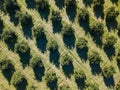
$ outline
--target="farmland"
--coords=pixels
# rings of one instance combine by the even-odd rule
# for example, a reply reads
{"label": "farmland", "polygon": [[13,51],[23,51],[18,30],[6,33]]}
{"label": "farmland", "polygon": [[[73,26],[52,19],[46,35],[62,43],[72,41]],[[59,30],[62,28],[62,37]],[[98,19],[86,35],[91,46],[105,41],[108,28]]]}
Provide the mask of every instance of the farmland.
{"label": "farmland", "polygon": [[0,0],[0,90],[120,90],[120,28],[120,0]]}

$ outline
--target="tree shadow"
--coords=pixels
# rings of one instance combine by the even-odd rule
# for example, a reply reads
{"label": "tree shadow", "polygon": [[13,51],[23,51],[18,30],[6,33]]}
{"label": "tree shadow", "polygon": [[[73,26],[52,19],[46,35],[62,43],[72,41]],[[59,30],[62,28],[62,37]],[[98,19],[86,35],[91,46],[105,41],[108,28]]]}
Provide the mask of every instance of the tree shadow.
{"label": "tree shadow", "polygon": [[15,14],[9,14],[10,16],[10,21],[14,23],[15,26],[17,26],[19,22],[18,23],[18,18],[15,17]]}
{"label": "tree shadow", "polygon": [[104,19],[104,9],[103,5],[98,5],[100,6],[97,5],[95,6],[94,7],[94,11],[97,18],[102,17],[100,18]]}
{"label": "tree shadow", "polygon": [[115,55],[115,48],[111,46],[112,47],[107,48],[109,47],[104,47],[104,50],[110,60],[113,58],[111,57]]}
{"label": "tree shadow", "polygon": [[118,33],[117,33],[120,38],[120,32],[118,30]]}
{"label": "tree shadow", "polygon": [[9,68],[7,68],[3,70],[2,71],[2,72],[4,76],[7,80],[9,83],[10,85],[11,78],[13,74],[15,71],[15,70],[14,66],[10,63],[8,67]]}
{"label": "tree shadow", "polygon": [[102,35],[95,35],[94,33],[90,33],[93,38],[93,40],[101,49],[102,47]]}
{"label": "tree shadow", "polygon": [[27,80],[24,78],[23,77],[19,83],[17,83],[16,88],[16,90],[26,90],[26,88],[28,84]]}
{"label": "tree shadow", "polygon": [[30,54],[30,49],[28,52],[21,54],[19,54],[21,63],[22,63],[23,67],[24,69],[25,67],[25,66],[29,65],[29,61],[31,57]]}
{"label": "tree shadow", "polygon": [[76,80],[77,85],[79,90],[84,90],[85,84],[85,79],[87,78],[80,78],[82,79]]}
{"label": "tree shadow", "polygon": [[114,85],[114,78],[113,77],[107,78],[104,77],[104,81],[106,86],[109,87],[113,87]]}
{"label": "tree shadow", "polygon": [[40,37],[36,39],[37,49],[38,47],[39,51],[40,49],[43,54],[46,50],[46,45],[48,41],[47,40],[45,34]]}
{"label": "tree shadow", "polygon": [[33,24],[31,20],[29,20],[25,21],[30,23],[26,25],[22,25],[23,32],[26,38],[29,38],[27,37],[32,38],[32,30]]}
{"label": "tree shadow", "polygon": [[75,18],[77,10],[76,11],[77,7],[76,4],[69,3],[67,7],[66,8],[66,12],[68,16],[69,20],[73,22]]}
{"label": "tree shadow", "polygon": [[0,20],[0,34],[2,34],[3,30],[4,27],[3,22],[4,21]]}
{"label": "tree shadow", "polygon": [[50,12],[50,8],[48,7],[46,7],[42,9],[39,7],[38,8],[38,12],[39,12],[42,19],[44,18],[47,22],[48,20],[48,19]]}
{"label": "tree shadow", "polygon": [[72,48],[75,46],[75,41],[76,39],[74,34],[70,36],[64,35],[63,40],[66,46],[71,49]]}
{"label": "tree shadow", "polygon": [[113,4],[114,2],[116,5],[119,0],[111,0]]}
{"label": "tree shadow", "polygon": [[[12,11],[8,11],[10,17],[10,21],[14,23],[15,26],[18,25],[18,18],[15,17],[17,16],[15,16],[17,11],[20,11],[20,7],[16,4],[12,4],[14,2],[10,3],[13,5],[10,6],[13,6],[9,9]],[[8,9],[8,8],[7,7],[7,9]],[[11,8],[12,8],[12,9],[11,10]]]}
{"label": "tree shadow", "polygon": [[73,73],[74,67],[71,61],[69,64],[70,65],[63,65],[62,68],[64,73],[66,77],[70,78],[71,74]]}
{"label": "tree shadow", "polygon": [[59,67],[59,60],[60,54],[58,50],[59,49],[54,49],[56,50],[50,50],[50,62],[52,62],[56,65],[55,66]]}
{"label": "tree shadow", "polygon": [[81,20],[83,19],[79,20],[79,24],[82,28],[83,26],[83,28],[85,31],[85,33],[88,33],[89,31],[89,26],[90,28],[89,23],[89,16],[87,16],[85,20]]}
{"label": "tree shadow", "polygon": [[28,8],[35,8],[35,0],[25,0],[26,3]]}
{"label": "tree shadow", "polygon": [[55,4],[60,8],[58,9],[62,9],[64,6],[64,0],[55,0]]}
{"label": "tree shadow", "polygon": [[86,6],[91,6],[93,0],[83,0],[83,2],[85,5]]}
{"label": "tree shadow", "polygon": [[53,82],[48,85],[48,86],[50,89],[51,90],[57,90],[57,80]]}
{"label": "tree shadow", "polygon": [[15,44],[17,41],[17,36],[14,34],[12,34],[12,37],[8,38],[8,40],[4,42],[7,44],[8,48],[9,49],[13,51],[14,51]]}
{"label": "tree shadow", "polygon": [[117,65],[120,71],[120,61],[117,61]]}
{"label": "tree shadow", "polygon": [[116,29],[118,25],[118,22],[115,20],[106,20],[106,25],[109,31],[112,29]]}
{"label": "tree shadow", "polygon": [[0,10],[2,10],[3,12],[4,8],[3,6],[4,0],[0,0]]}
{"label": "tree shadow", "polygon": [[58,33],[60,32],[62,28],[62,24],[61,21],[52,21],[53,28],[53,32],[55,33],[59,32]]}
{"label": "tree shadow", "polygon": [[92,74],[94,75],[99,74],[101,73],[101,69],[100,64],[90,64]]}
{"label": "tree shadow", "polygon": [[81,59],[84,59],[86,63],[87,57],[88,48],[82,49],[77,48],[77,52]]}
{"label": "tree shadow", "polygon": [[39,81],[42,81],[42,76],[44,76],[45,69],[43,65],[43,67],[41,67],[38,65],[36,65],[33,69],[35,74],[35,78]]}

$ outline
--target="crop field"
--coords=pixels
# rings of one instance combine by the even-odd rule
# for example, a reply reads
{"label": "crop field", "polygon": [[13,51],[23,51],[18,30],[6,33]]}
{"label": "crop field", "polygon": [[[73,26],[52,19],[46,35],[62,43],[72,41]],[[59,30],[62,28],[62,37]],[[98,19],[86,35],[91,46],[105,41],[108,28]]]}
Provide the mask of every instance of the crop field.
{"label": "crop field", "polygon": [[0,0],[0,90],[120,90],[120,0]]}

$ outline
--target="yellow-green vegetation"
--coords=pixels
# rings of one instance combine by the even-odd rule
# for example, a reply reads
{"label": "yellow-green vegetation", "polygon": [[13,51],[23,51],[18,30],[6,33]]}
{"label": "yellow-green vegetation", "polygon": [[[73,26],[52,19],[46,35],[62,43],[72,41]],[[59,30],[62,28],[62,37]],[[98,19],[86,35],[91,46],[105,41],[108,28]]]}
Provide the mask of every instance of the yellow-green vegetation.
{"label": "yellow-green vegetation", "polygon": [[120,0],[0,0],[0,90],[120,90],[120,28]]}

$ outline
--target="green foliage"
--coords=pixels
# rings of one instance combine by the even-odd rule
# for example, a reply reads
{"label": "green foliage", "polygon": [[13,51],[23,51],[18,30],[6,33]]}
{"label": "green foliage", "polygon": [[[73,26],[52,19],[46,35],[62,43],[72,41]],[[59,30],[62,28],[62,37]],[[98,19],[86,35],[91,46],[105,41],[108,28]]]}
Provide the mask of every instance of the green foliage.
{"label": "green foliage", "polygon": [[10,68],[8,69],[13,68],[14,65],[12,61],[11,60],[4,58],[6,59],[1,59],[0,62],[0,70],[4,70]]}
{"label": "green foliage", "polygon": [[15,44],[15,50],[18,54],[22,55],[20,54],[26,54],[30,52],[30,49],[28,45],[25,41],[22,41]]}
{"label": "green foliage", "polygon": [[110,48],[108,47],[113,47],[117,41],[117,38],[112,35],[108,34],[104,37],[103,41],[104,47]]}
{"label": "green foliage", "polygon": [[57,41],[56,41],[53,39],[49,39],[49,40],[47,44],[47,49],[51,51],[52,50],[54,50],[58,49],[58,45]]}
{"label": "green foliage", "polygon": [[33,33],[35,38],[37,38],[41,37],[45,35],[44,32],[45,32],[43,27],[39,25],[40,26],[34,27],[33,28]]}
{"label": "green foliage", "polygon": [[106,20],[115,20],[115,18],[119,15],[119,11],[114,8],[116,7],[111,6],[113,7],[109,7],[106,13]]}
{"label": "green foliage", "polygon": [[16,16],[19,20],[20,23],[21,21],[21,25],[24,26],[28,26],[32,25],[33,21],[32,23],[32,19],[31,14],[30,16],[27,12],[25,13],[21,13],[19,10],[17,13],[16,11]]}
{"label": "green foliage", "polygon": [[71,64],[72,63],[72,59],[74,59],[66,53],[66,54],[63,55],[65,56],[62,56],[60,61],[62,66],[67,66]]}
{"label": "green foliage", "polygon": [[87,40],[82,37],[79,37],[76,42],[76,48],[79,49],[85,49],[89,46],[86,45],[88,44]]}
{"label": "green foliage", "polygon": [[101,60],[102,61],[101,57],[97,51],[91,51],[88,53],[88,57],[90,64],[100,64]]}
{"label": "green foliage", "polygon": [[94,21],[90,23],[90,32],[95,35],[100,35],[101,36],[104,32],[104,24],[102,22]]}
{"label": "green foliage", "polygon": [[10,30],[4,30],[4,32],[3,32],[1,37],[2,37],[3,40],[7,43],[12,42],[10,43],[15,43],[17,40],[17,36],[13,30],[9,29]]}
{"label": "green foliage", "polygon": [[64,84],[60,86],[59,86],[58,90],[71,90],[71,89],[68,85]]}
{"label": "green foliage", "polygon": [[77,69],[74,71],[74,76],[76,81],[83,80],[85,80],[86,79],[86,75],[85,75],[84,71]]}
{"label": "green foliage", "polygon": [[42,9],[49,8],[50,6],[48,2],[48,0],[35,0],[37,7],[41,8]]}
{"label": "green foliage", "polygon": [[57,78],[56,73],[52,71],[50,71],[46,73],[45,79],[47,83],[48,86],[51,87],[58,85],[57,84],[58,79]]}
{"label": "green foliage", "polygon": [[10,14],[14,14],[16,11],[20,9],[16,1],[17,0],[4,0],[4,10]]}
{"label": "green foliage", "polygon": [[52,11],[51,20],[54,22],[58,21],[56,22],[61,22],[62,18],[59,11],[55,11],[54,10]]}
{"label": "green foliage", "polygon": [[20,83],[24,83],[22,82],[26,83],[26,79],[24,75],[20,72],[16,71],[13,75],[11,80],[11,84],[13,84],[16,88]]}
{"label": "green foliage", "polygon": [[115,90],[120,90],[120,80],[115,87]]}
{"label": "green foliage", "polygon": [[89,13],[86,8],[80,8],[78,12],[78,17],[79,21],[82,20],[86,20],[84,21],[88,20],[89,14]]}
{"label": "green foliage", "polygon": [[72,25],[64,25],[62,29],[62,35],[65,36],[70,36],[74,35],[74,27],[73,29]]}
{"label": "green foliage", "polygon": [[109,78],[112,77],[115,72],[115,71],[114,67],[110,66],[107,66],[102,69],[102,74],[105,78]]}
{"label": "green foliage", "polygon": [[87,80],[85,86],[85,90],[99,90],[99,85],[95,83],[91,83],[91,82]]}
{"label": "green foliage", "polygon": [[30,65],[33,69],[34,68],[37,66],[43,68],[41,67],[45,67],[44,66],[40,57],[38,56],[34,56],[36,57],[32,57],[32,59],[30,61]]}

